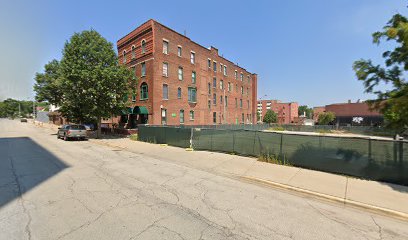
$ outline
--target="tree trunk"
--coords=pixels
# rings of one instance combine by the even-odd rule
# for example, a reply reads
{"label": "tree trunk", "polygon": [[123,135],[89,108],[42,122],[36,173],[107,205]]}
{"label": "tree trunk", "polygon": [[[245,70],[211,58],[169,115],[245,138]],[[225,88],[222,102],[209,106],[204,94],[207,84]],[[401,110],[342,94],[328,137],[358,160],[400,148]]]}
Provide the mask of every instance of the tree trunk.
{"label": "tree trunk", "polygon": [[101,117],[98,116],[97,119],[97,134],[96,138],[99,139],[101,135]]}

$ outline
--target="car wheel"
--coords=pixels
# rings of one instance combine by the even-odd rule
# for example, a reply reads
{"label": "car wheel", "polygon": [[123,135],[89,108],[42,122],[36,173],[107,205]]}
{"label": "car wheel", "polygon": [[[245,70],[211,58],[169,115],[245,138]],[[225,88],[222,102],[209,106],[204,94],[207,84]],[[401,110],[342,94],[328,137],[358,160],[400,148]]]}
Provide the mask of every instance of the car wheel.
{"label": "car wheel", "polygon": [[65,134],[63,140],[66,141],[68,141],[68,138]]}

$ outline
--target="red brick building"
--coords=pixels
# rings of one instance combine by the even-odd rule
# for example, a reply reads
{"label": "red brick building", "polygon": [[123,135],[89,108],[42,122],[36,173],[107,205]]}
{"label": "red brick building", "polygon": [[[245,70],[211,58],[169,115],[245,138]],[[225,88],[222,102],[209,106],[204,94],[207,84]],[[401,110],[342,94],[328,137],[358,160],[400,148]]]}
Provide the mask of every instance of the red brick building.
{"label": "red brick building", "polygon": [[298,107],[299,107],[297,102],[283,103],[281,101],[277,100],[260,100],[257,105],[257,109],[260,114],[261,118],[261,120],[268,110],[271,110],[277,113],[278,123],[281,124],[287,124],[294,123],[296,117],[297,119],[298,115]]}
{"label": "red brick building", "polygon": [[318,114],[322,112],[332,112],[336,115],[335,123],[341,125],[379,125],[383,123],[383,115],[377,111],[371,110],[368,104],[364,102],[360,102],[352,103],[349,99],[348,103],[339,103],[327,105],[324,107],[320,107],[314,108],[314,119],[317,123],[318,118]]}
{"label": "red brick building", "polygon": [[189,125],[215,124],[252,123],[256,122],[257,86],[257,75],[249,72],[245,69],[224,58],[218,54],[218,49],[212,47],[206,48],[198,44],[187,37],[153,20],[149,20],[116,42],[120,63],[130,67],[138,79],[138,88],[134,90],[133,96],[129,96],[129,111],[121,116],[121,123],[126,122],[126,126],[133,127],[139,123],[176,125],[182,124]]}

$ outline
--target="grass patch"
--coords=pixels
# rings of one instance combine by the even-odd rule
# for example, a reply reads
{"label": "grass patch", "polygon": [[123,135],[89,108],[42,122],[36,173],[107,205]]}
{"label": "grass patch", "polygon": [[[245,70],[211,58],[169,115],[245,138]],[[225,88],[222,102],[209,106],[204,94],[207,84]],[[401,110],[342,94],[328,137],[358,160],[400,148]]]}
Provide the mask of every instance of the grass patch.
{"label": "grass patch", "polygon": [[277,127],[272,127],[267,130],[274,131],[285,131],[285,128],[281,126],[275,126]]}
{"label": "grass patch", "polygon": [[280,156],[276,154],[267,153],[263,153],[258,157],[258,161],[270,163],[275,164],[288,166],[292,166],[287,160],[285,156]]}
{"label": "grass patch", "polygon": [[131,139],[129,140],[138,141],[138,134],[133,134],[132,135],[131,134],[129,138]]}

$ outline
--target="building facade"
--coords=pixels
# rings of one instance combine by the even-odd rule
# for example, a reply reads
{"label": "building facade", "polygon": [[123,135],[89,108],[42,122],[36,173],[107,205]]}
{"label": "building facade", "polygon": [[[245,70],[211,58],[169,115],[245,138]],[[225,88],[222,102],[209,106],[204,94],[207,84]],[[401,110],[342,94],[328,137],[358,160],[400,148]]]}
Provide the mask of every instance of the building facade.
{"label": "building facade", "polygon": [[277,115],[277,122],[280,124],[289,124],[294,123],[296,118],[298,118],[298,107],[299,107],[297,102],[283,103],[279,100],[259,100],[257,104],[257,109],[258,113],[261,117],[261,121],[262,120],[267,111],[270,110],[274,111]]}
{"label": "building facade", "polygon": [[120,117],[120,121],[131,127],[140,123],[146,123],[154,125],[178,125],[182,124],[189,125],[228,124],[254,123],[256,121],[257,75],[252,73],[224,58],[218,54],[218,49],[212,47],[206,48],[196,43],[189,38],[153,20],[149,20],[116,42],[120,63],[129,67],[138,79],[138,85],[133,95],[129,97],[129,110]]}
{"label": "building facade", "polygon": [[358,102],[352,103],[350,100],[346,103],[340,103],[327,105],[323,107],[314,108],[314,119],[317,123],[318,117],[318,113],[325,112],[334,112],[335,116],[334,124],[341,125],[372,126],[381,125],[384,120],[382,114],[377,111],[370,109],[369,105],[365,102]]}

